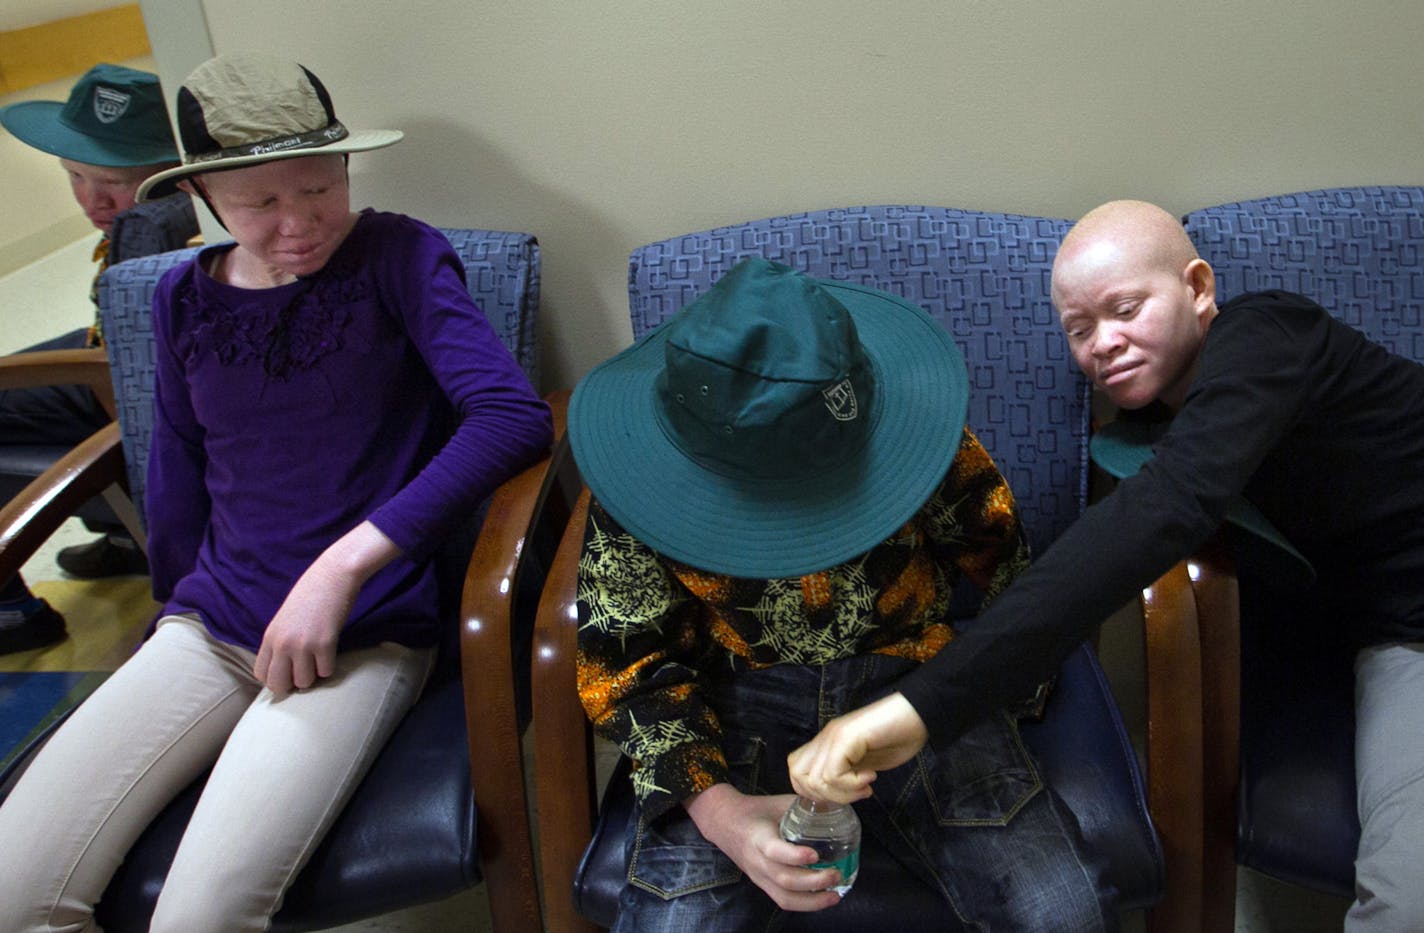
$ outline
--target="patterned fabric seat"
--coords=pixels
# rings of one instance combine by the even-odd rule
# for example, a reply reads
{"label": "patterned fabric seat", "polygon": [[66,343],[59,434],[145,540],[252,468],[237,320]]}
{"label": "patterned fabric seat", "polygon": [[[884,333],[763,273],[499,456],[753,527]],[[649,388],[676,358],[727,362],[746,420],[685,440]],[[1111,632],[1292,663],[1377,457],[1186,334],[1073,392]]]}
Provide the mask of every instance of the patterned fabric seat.
{"label": "patterned fabric seat", "polygon": [[[136,205],[116,216],[110,236],[108,260],[111,264],[181,248],[199,231],[190,197],[182,194]],[[69,446],[32,441],[15,444],[8,439],[0,447],[0,502],[8,501],[67,452]],[[96,497],[82,505],[76,512],[95,528],[107,530],[118,527],[118,520],[104,499]]]}
{"label": "patterned fabric seat", "polygon": [[[1243,573],[1241,580],[1241,761],[1235,837],[1238,863],[1286,881],[1346,897],[1354,896],[1354,859],[1359,835],[1354,772],[1353,654],[1335,620],[1324,619],[1306,594],[1292,594]],[[1308,191],[1216,206],[1191,213],[1184,219],[1188,233],[1217,274],[1219,301],[1251,290],[1284,289],[1311,297],[1338,318],[1401,356],[1424,363],[1424,188],[1379,186]]]}

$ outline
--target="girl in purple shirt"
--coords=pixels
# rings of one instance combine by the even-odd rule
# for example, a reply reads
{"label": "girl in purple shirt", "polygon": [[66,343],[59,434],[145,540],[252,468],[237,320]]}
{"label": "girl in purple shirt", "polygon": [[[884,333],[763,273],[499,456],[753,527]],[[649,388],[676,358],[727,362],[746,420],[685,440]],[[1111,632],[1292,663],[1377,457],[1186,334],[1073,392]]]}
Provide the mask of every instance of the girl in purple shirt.
{"label": "girl in purple shirt", "polygon": [[155,297],[156,405],[146,506],[154,590],[164,609],[148,641],[60,729],[0,809],[0,928],[20,930],[92,929],[94,904],[137,836],[170,799],[208,767],[213,768],[157,903],[151,930],[265,929],[294,878],[425,682],[442,622],[431,560],[433,549],[501,482],[546,449],[551,439],[549,413],[467,293],[458,259],[438,231],[404,216],[351,210],[345,154],[393,144],[398,131],[351,133],[336,120],[325,87],[301,66],[258,55],[229,55],[210,60],[191,74],[177,97],[185,164],[148,179],[138,196],[162,196],[175,184],[206,202],[236,241],[209,248],[165,276]]}

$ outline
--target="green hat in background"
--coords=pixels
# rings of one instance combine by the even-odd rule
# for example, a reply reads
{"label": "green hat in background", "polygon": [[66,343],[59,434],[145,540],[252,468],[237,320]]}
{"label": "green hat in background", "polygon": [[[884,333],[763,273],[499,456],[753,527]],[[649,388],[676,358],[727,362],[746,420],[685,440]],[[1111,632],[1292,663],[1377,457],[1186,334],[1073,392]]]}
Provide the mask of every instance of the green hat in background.
{"label": "green hat in background", "polygon": [[958,451],[967,409],[967,375],[961,353],[950,335],[923,310],[898,297],[860,285],[810,278],[784,265],[753,257],[738,264],[698,298],[638,343],[598,366],[582,379],[571,398],[568,427],[573,452],[592,494],[629,533],[668,558],[711,572],[754,578],[794,577],[829,568],[874,548],[913,516],[940,483]]}
{"label": "green hat in background", "polygon": [[77,162],[109,167],[128,167],[152,165],[179,161],[178,151],[164,105],[157,75],[114,64],[98,64],[85,73],[71,90],[67,101],[26,101],[0,108],[0,124],[24,143],[42,151]]}
{"label": "green hat in background", "polygon": [[[1229,504],[1223,517],[1227,523],[1247,533],[1240,541],[1245,549],[1244,554],[1252,564],[1269,570],[1275,575],[1313,582],[1316,575],[1313,566],[1259,510],[1243,497],[1239,496]],[[1097,430],[1090,441],[1090,454],[1093,461],[1107,473],[1119,480],[1136,474],[1154,455],[1153,445],[1166,431],[1168,423],[1131,422],[1115,421]]]}

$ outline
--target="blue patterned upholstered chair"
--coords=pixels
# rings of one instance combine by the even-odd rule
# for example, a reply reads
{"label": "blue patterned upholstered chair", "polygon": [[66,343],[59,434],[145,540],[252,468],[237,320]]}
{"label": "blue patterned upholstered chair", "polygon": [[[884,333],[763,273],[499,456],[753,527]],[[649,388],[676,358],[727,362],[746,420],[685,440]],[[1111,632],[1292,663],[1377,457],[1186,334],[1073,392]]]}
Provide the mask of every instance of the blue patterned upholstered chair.
{"label": "blue patterned upholstered chair", "polygon": [[[1050,266],[1067,221],[936,208],[885,206],[825,211],[772,218],[686,235],[641,247],[631,255],[629,286],[634,337],[640,337],[672,315],[746,255],[762,255],[821,277],[860,283],[898,294],[924,307],[958,339],[966,358],[971,388],[968,422],[992,454],[1014,490],[1033,547],[1040,551],[1080,514],[1087,500],[1090,388],[1070,361],[1049,298]],[[1092,845],[1105,854],[1125,908],[1158,905],[1150,920],[1154,930],[1199,930],[1200,852],[1178,848],[1199,842],[1201,809],[1192,805],[1199,773],[1175,764],[1176,748],[1199,745],[1199,698],[1191,696],[1194,639],[1181,639],[1188,654],[1166,656],[1162,664],[1188,693],[1152,703],[1154,748],[1161,734],[1172,763],[1154,771],[1151,819],[1137,760],[1093,649],[1083,645],[1065,663],[1042,723],[1025,725],[1024,734],[1058,793],[1070,804]],[[567,931],[611,923],[625,875],[621,840],[633,803],[622,761],[599,805],[587,765],[588,731],[574,688],[575,613],[573,583],[582,535],[581,510],[576,510],[545,587],[535,637],[536,770],[545,909],[552,928]],[[790,917],[788,929],[882,929],[890,915],[901,929],[945,929],[945,905],[934,893],[872,855],[866,855],[855,893],[829,914]],[[1191,587],[1184,566],[1172,586]],[[1154,618],[1167,612],[1156,599],[1148,607]],[[1187,734],[1173,745],[1173,729]]]}
{"label": "blue patterned upholstered chair", "polygon": [[[467,534],[443,550],[451,625],[448,643],[427,687],[290,890],[275,920],[274,930],[320,929],[451,896],[485,880],[496,930],[512,933],[538,928],[541,923],[523,780],[520,734],[527,719],[528,649],[534,606],[543,575],[535,549],[524,546],[537,514],[548,514],[561,530],[568,513],[539,507],[548,458],[501,486],[481,516],[472,516]],[[44,501],[72,501],[110,485],[127,485],[141,504],[151,429],[154,361],[150,303],[160,275],[196,252],[188,249],[127,262],[108,270],[101,294],[122,437],[114,424],[84,444]],[[537,378],[535,335],[540,269],[539,243],[528,234],[475,230],[444,230],[463,260],[470,291],[532,380]],[[201,790],[201,779],[168,806],[130,852],[97,908],[97,920],[107,931],[145,930],[177,844]],[[0,574],[10,563],[21,564],[36,537],[46,536],[64,516],[61,508],[49,508],[20,528],[20,513],[8,506],[0,512]],[[556,428],[561,430],[563,399],[555,399]],[[0,775],[0,795],[15,775]],[[84,469],[85,457],[108,470]]]}
{"label": "blue patterned upholstered chair", "polygon": [[112,263],[116,264],[129,260],[185,248],[200,231],[192,198],[182,192],[163,198],[142,202],[123,212],[115,218],[111,232]]}
{"label": "blue patterned upholstered chair", "polygon": [[[1354,897],[1354,860],[1359,834],[1355,792],[1352,652],[1344,642],[1338,624],[1309,624],[1320,604],[1307,593],[1290,592],[1242,568],[1240,583],[1240,771],[1222,774],[1223,785],[1208,792],[1235,804],[1234,828],[1229,808],[1208,832],[1225,832],[1240,863],[1282,880],[1346,897]],[[1424,189],[1413,187],[1368,187],[1312,191],[1215,206],[1186,215],[1186,230],[1216,272],[1219,301],[1250,290],[1283,289],[1309,296],[1341,320],[1400,355],[1424,363]],[[1229,932],[1234,889],[1218,885],[1211,891],[1221,904],[1209,912],[1220,920],[1212,929]],[[1237,710],[1225,703],[1216,722],[1205,724],[1207,736],[1231,735]],[[1222,667],[1216,674],[1229,690],[1234,670]],[[1227,884],[1234,877],[1228,870],[1212,869]],[[1235,640],[1237,631],[1228,628],[1221,637]],[[1229,864],[1229,848],[1219,854]]]}
{"label": "blue patterned upholstered chair", "polygon": [[[117,263],[183,247],[199,231],[190,197],[182,194],[136,205],[116,217],[110,237],[110,262]],[[72,382],[90,386],[105,405],[111,405],[108,366],[100,350],[57,350],[6,357],[5,366],[14,387],[68,384]],[[66,447],[49,444],[24,444],[4,443],[0,445],[0,502],[8,501],[67,452]],[[103,496],[81,504],[75,513],[104,530],[117,526],[118,519]]]}

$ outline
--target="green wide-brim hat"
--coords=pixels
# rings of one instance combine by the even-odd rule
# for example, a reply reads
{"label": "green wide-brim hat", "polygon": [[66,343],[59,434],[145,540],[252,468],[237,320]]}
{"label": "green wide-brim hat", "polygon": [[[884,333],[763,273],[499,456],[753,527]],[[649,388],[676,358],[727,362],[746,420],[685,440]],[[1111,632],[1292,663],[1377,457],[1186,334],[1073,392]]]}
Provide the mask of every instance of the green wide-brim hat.
{"label": "green wide-brim hat", "polygon": [[923,310],[899,297],[865,286],[810,277],[765,259],[750,259],[729,271],[707,292],[633,346],[596,367],[580,381],[571,399],[567,426],[574,456],[592,493],[626,531],[665,557],[710,572],[749,578],[794,578],[840,564],[882,543],[915,514],[940,484],[958,452],[967,410],[968,385],[963,357],[951,336]]}
{"label": "green wide-brim hat", "polygon": [[138,167],[179,161],[177,147],[164,105],[157,75],[119,65],[97,64],[74,84],[66,101],[29,101],[12,104],[0,110],[0,124],[19,140],[46,153],[82,163],[107,167]]}
{"label": "green wide-brim hat", "polygon": [[[1256,507],[1243,497],[1238,496],[1229,504],[1223,517],[1228,524],[1247,534],[1237,539],[1245,549],[1245,555],[1250,563],[1272,573],[1302,582],[1313,582],[1316,575],[1313,566]],[[1124,479],[1137,473],[1154,455],[1153,446],[1169,426],[1164,423],[1115,421],[1097,430],[1089,442],[1092,461],[1116,479]]]}

